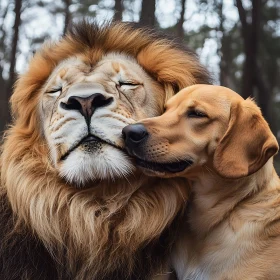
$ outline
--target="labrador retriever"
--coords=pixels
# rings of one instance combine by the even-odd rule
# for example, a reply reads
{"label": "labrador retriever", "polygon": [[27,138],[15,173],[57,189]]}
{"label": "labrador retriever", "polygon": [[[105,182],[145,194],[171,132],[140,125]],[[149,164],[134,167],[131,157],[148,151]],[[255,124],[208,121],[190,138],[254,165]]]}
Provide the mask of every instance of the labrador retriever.
{"label": "labrador retriever", "polygon": [[179,279],[214,280],[266,279],[275,280],[280,279],[280,180],[273,166],[273,156],[278,152],[278,144],[260,110],[252,99],[243,99],[240,95],[225,87],[206,85],[195,85],[184,89],[167,102],[165,113],[161,116],[144,120],[139,123],[125,127],[123,133],[128,153],[133,156],[146,174],[164,177],[186,177],[189,183],[191,194],[185,221],[182,226],[171,257],[173,266]]}

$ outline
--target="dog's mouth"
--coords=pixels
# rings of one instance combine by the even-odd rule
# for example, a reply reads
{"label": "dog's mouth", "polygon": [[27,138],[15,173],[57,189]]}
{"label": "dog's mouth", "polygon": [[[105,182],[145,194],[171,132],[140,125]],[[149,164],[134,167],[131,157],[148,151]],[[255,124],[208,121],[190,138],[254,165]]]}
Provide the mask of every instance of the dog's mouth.
{"label": "dog's mouth", "polygon": [[64,160],[75,150],[80,146],[83,145],[87,145],[96,146],[101,143],[109,145],[115,148],[124,152],[123,148],[110,141],[107,141],[100,138],[94,135],[90,134],[88,135],[80,140],[80,141],[67,151],[67,152],[59,159],[63,161]]}
{"label": "dog's mouth", "polygon": [[183,171],[187,168],[191,166],[193,163],[193,161],[189,159],[170,163],[161,163],[146,161],[142,159],[138,158],[135,158],[136,162],[137,165],[141,167],[152,171],[159,172],[178,173]]}

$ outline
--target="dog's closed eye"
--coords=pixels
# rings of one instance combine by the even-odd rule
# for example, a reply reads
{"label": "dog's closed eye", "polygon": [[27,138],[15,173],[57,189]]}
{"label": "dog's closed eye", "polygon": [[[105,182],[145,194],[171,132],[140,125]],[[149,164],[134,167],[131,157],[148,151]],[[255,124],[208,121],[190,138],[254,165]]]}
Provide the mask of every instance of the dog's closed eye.
{"label": "dog's closed eye", "polygon": [[187,116],[190,118],[206,118],[208,117],[207,114],[199,110],[195,109],[189,109],[187,112]]}

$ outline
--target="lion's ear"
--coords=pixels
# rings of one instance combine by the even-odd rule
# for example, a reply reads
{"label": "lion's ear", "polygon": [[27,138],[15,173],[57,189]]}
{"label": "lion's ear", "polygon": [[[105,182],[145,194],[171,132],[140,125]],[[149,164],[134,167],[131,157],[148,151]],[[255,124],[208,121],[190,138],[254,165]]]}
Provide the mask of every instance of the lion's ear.
{"label": "lion's ear", "polygon": [[216,170],[222,177],[231,178],[240,178],[251,174],[259,170],[268,160],[271,157],[277,153],[279,147],[276,139],[272,133],[267,123],[264,119],[259,109],[253,101],[248,99],[239,104],[232,105],[229,126],[225,134],[218,145],[214,154],[214,159],[213,163]]}

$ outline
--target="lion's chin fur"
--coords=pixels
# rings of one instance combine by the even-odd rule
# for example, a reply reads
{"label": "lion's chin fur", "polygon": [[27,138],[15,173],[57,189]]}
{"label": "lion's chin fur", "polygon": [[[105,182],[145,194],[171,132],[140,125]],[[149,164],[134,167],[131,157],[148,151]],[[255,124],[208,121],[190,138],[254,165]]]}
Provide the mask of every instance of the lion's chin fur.
{"label": "lion's chin fur", "polygon": [[[67,184],[57,176],[56,170],[49,166],[44,145],[38,143],[30,148],[23,144],[17,147],[17,151],[9,151],[8,145],[4,145],[3,161],[7,160],[9,164],[2,169],[2,182],[6,186],[5,190],[20,227],[29,227],[43,242],[45,246],[60,263],[66,264],[66,268],[68,275],[75,275],[75,279],[87,279],[86,275],[90,275],[95,279],[101,279],[105,275],[124,267],[128,276],[135,270],[135,266],[142,265],[136,262],[138,253],[148,242],[153,250],[153,244],[170,224],[178,213],[182,209],[187,196],[186,190],[181,180],[158,180],[136,175],[126,181],[120,180],[113,183],[105,182],[92,183],[92,187],[81,190]],[[20,132],[15,132],[8,136],[7,143],[20,143]],[[18,161],[19,153],[24,157],[24,161]],[[156,261],[147,259],[145,264],[147,267],[149,261]],[[26,149],[31,149],[27,155]]]}

